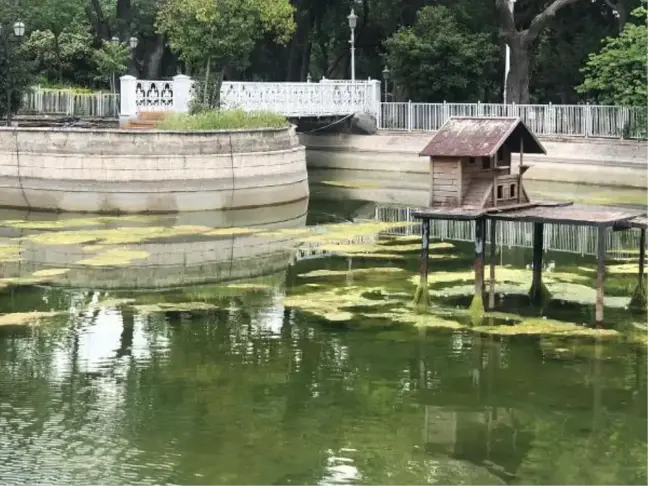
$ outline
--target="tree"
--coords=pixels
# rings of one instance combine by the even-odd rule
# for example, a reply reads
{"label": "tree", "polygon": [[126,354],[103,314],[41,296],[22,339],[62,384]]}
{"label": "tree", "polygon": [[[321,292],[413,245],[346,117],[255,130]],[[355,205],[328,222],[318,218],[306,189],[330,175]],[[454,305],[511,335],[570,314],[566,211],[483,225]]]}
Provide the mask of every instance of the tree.
{"label": "tree", "polygon": [[511,61],[507,85],[507,101],[524,104],[529,103],[530,99],[529,92],[529,51],[532,44],[549,23],[559,10],[580,0],[553,0],[549,6],[533,17],[526,29],[518,30],[515,18],[509,7],[509,0],[495,0],[499,13],[503,36],[510,49]]}
{"label": "tree", "polygon": [[648,32],[646,25],[648,11],[645,0],[642,6],[632,11],[631,16],[635,22],[627,23],[620,36],[606,38],[600,51],[590,55],[582,71],[585,76],[584,82],[576,89],[581,93],[585,94],[589,100],[604,104],[612,104],[645,108],[648,102],[647,86],[646,61],[648,54],[646,43]]}
{"label": "tree", "polygon": [[242,68],[246,66],[257,41],[265,34],[272,34],[275,42],[284,43],[289,41],[295,28],[293,17],[293,8],[288,0],[166,0],[159,11],[157,19],[158,31],[167,37],[169,46],[184,62],[191,69],[205,67],[205,87],[212,85],[209,74],[212,70],[217,72],[216,85],[213,89],[216,100],[210,100],[208,104],[212,106],[218,102],[219,85],[226,67],[231,66]]}
{"label": "tree", "polygon": [[400,29],[385,42],[387,62],[391,69],[394,81],[404,89],[407,96],[418,101],[463,101],[483,99],[481,91],[484,76],[495,62],[496,47],[490,40],[489,36],[481,33],[473,34],[465,31],[460,25],[450,9],[443,6],[431,6],[423,9],[419,12],[416,23],[412,27]]}

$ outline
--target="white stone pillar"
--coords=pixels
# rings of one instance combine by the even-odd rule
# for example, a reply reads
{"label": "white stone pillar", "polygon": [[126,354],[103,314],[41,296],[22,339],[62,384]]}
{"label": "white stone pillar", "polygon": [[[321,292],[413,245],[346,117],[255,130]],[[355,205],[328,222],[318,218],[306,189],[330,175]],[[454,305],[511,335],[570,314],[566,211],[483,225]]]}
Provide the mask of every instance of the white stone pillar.
{"label": "white stone pillar", "polygon": [[381,99],[381,82],[378,80],[369,80],[370,88],[369,92],[370,96],[368,97],[370,105],[370,109],[372,113],[376,118],[377,128],[382,128],[381,123],[382,112]]}
{"label": "white stone pillar", "polygon": [[134,76],[128,75],[120,76],[120,112],[119,116],[120,126],[126,125],[129,121],[133,120],[137,117],[136,88],[137,80]]}
{"label": "white stone pillar", "polygon": [[191,97],[192,79],[188,76],[181,74],[179,74],[173,77],[173,110],[178,113],[188,113]]}

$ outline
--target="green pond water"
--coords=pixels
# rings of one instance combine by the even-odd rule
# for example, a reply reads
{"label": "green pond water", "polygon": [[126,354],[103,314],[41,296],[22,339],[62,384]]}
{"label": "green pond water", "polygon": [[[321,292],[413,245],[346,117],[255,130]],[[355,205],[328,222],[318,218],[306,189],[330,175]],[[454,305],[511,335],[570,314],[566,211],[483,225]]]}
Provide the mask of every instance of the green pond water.
{"label": "green pond water", "polygon": [[467,311],[473,295],[472,248],[460,227],[434,229],[445,233],[432,244],[429,313],[417,314],[411,306],[419,266],[417,229],[401,217],[379,223],[375,215],[402,214],[403,208],[377,207],[373,202],[310,200],[280,208],[158,217],[105,218],[0,211],[0,484],[647,484],[646,315],[626,309],[637,280],[636,235],[619,233],[608,256],[605,328],[592,329],[595,267],[591,235],[569,227],[551,242],[578,250],[545,253],[545,283],[553,298],[536,307],[528,302],[531,253],[528,232],[510,227],[500,236],[523,243],[501,245],[497,253],[495,308],[479,323]]}

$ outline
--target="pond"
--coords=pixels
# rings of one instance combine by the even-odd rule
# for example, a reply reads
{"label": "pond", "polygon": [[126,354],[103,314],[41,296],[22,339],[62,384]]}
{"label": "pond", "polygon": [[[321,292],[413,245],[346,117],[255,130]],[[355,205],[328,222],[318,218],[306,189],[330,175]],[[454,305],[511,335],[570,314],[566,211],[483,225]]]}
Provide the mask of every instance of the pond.
{"label": "pond", "polygon": [[547,233],[546,284],[553,297],[540,307],[531,306],[526,295],[530,282],[530,235],[524,226],[504,228],[498,235],[496,309],[476,324],[467,310],[472,294],[470,226],[433,227],[429,313],[419,314],[410,307],[417,283],[419,237],[405,207],[354,200],[327,201],[319,197],[276,208],[170,216],[105,217],[0,211],[0,484],[647,484],[646,316],[626,310],[637,276],[637,235],[616,233],[609,252],[605,329],[592,329],[594,296],[594,235],[572,228]]}

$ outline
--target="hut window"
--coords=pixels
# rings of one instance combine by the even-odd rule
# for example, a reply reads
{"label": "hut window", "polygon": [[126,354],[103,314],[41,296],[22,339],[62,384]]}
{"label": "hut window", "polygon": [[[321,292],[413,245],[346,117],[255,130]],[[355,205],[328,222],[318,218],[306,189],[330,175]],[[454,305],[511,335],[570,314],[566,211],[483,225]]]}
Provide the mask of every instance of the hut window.
{"label": "hut window", "polygon": [[486,157],[482,157],[482,167],[485,171],[486,170],[490,169],[490,158]]}
{"label": "hut window", "polygon": [[475,158],[473,157],[469,157],[468,160],[469,164],[474,164],[475,160]]}
{"label": "hut window", "polygon": [[511,184],[510,187],[510,196],[511,198],[515,198],[516,196],[516,186],[515,184]]}
{"label": "hut window", "polygon": [[498,185],[497,188],[497,199],[503,199],[503,187],[502,185]]}

